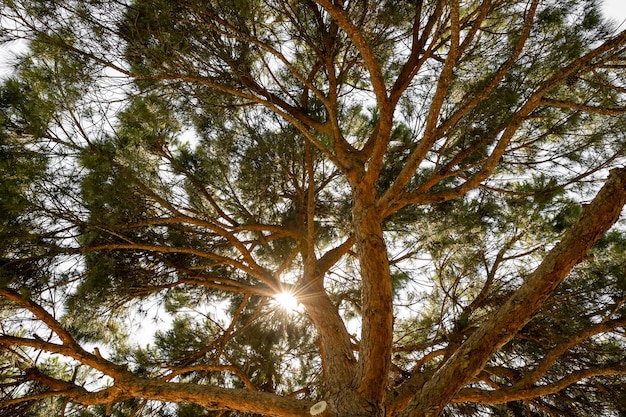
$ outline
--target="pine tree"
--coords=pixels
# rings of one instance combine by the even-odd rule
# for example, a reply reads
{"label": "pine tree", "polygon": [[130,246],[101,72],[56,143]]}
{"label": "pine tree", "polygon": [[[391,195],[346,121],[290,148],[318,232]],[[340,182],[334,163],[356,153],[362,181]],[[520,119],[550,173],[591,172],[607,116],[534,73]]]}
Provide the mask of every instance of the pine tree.
{"label": "pine tree", "polygon": [[[0,93],[0,416],[212,416],[216,415],[433,417],[438,416],[558,416],[623,415],[626,411],[626,245],[622,209],[626,201],[625,33],[602,18],[596,0],[377,1],[207,0],[55,0],[6,0],[1,4],[2,41],[24,40],[29,44]],[[283,292],[295,297],[299,306],[289,310],[276,301]]]}

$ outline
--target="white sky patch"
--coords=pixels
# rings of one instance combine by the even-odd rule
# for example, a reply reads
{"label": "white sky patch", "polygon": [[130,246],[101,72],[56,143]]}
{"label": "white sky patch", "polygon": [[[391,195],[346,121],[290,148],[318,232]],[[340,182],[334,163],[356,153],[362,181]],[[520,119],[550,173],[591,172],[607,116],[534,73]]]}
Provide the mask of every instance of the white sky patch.
{"label": "white sky patch", "polygon": [[0,81],[7,79],[14,73],[13,69],[18,60],[18,57],[26,54],[28,50],[28,46],[26,41],[12,41],[0,45]]}
{"label": "white sky patch", "polygon": [[620,29],[622,30],[626,29],[626,0],[604,0],[601,2],[602,6],[602,10],[605,16],[609,19],[620,25]]}

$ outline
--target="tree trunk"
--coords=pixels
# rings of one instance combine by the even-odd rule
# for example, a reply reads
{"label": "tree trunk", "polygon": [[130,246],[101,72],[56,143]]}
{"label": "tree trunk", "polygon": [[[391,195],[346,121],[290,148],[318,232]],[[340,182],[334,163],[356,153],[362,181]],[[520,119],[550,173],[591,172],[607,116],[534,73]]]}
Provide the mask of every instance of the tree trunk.
{"label": "tree trunk", "polygon": [[353,384],[353,380],[356,369],[356,363],[350,338],[336,307],[327,296],[323,288],[312,284],[303,290],[301,298],[304,305],[319,334],[319,345],[322,361],[325,385],[329,395],[333,396],[335,391],[344,390]]}
{"label": "tree trunk", "polygon": [[353,211],[356,243],[362,283],[362,328],[359,355],[359,369],[358,392],[373,408],[373,415],[384,415],[384,404],[390,366],[393,335],[393,298],[388,255],[383,236],[382,217],[379,209],[375,204],[375,188],[362,185],[355,192]]}

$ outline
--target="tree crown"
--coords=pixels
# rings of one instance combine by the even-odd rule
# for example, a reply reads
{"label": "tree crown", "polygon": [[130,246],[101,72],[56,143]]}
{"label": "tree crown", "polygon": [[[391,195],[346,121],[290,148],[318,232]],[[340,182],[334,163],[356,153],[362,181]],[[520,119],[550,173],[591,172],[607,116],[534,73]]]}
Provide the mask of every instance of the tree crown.
{"label": "tree crown", "polygon": [[[595,1],[293,1],[243,0],[201,1],[4,1],[0,14],[5,40],[26,39],[29,47],[0,91],[0,315],[0,415],[152,416],[239,415],[305,416],[320,412],[326,416],[559,415],[619,414],[624,412],[625,250],[622,209],[626,200],[624,70],[626,36],[603,19]],[[278,302],[280,293],[293,295],[300,305],[291,311]]]}

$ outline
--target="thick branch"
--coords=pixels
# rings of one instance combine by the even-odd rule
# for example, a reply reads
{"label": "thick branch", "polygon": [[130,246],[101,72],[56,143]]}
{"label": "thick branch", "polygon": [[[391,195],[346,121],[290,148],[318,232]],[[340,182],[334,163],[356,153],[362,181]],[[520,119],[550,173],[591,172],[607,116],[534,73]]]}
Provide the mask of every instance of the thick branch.
{"label": "thick branch", "polygon": [[621,115],[626,113],[626,108],[621,107],[611,108],[596,106],[582,104],[559,100],[554,99],[544,98],[542,100],[542,104],[555,107],[567,108],[573,110],[591,113],[606,115]]}
{"label": "thick branch", "polygon": [[34,369],[26,376],[30,379],[39,381],[50,387],[51,391],[45,392],[44,397],[61,396],[68,398],[72,401],[87,406],[119,402],[134,398],[175,403],[188,403],[197,404],[208,409],[230,411],[235,411],[281,417],[301,417],[310,416],[309,410],[312,405],[309,401],[290,398],[262,392],[239,389],[231,389],[187,383],[173,383],[146,379],[130,375],[116,380],[114,386],[96,392],[92,392],[68,382],[47,376]]}
{"label": "thick branch", "polygon": [[[194,403],[211,409],[232,410],[247,413],[263,414],[283,417],[292,416],[306,416],[312,403],[258,391],[231,389],[193,384],[172,383],[137,377],[125,368],[110,362],[97,355],[88,353],[76,344],[61,345],[37,339],[31,339],[8,336],[1,336],[0,345],[9,346],[28,346],[73,358],[114,378],[114,386],[94,393],[72,383],[48,376],[35,369],[26,370],[26,379],[41,381],[51,389],[45,396],[63,396],[83,405],[107,404],[134,398],[141,398],[158,401]],[[235,368],[221,367],[220,370],[229,370],[237,373]]]}
{"label": "thick branch", "polygon": [[562,240],[551,250],[538,267],[495,315],[472,334],[424,386],[411,402],[403,414],[406,416],[438,415],[464,384],[480,372],[490,357],[512,338],[532,317],[569,273],[573,267],[583,259],[590,249],[617,220],[626,201],[626,168],[612,170],[607,182],[594,199],[584,210],[576,224],[564,235]]}
{"label": "thick branch", "polygon": [[356,360],[354,355],[350,336],[340,315],[337,308],[330,299],[324,288],[323,278],[324,270],[314,271],[306,272],[302,287],[298,289],[297,297],[304,306],[318,333],[320,353],[322,360],[323,370],[330,394],[334,395],[351,385],[356,371]]}
{"label": "thick branch", "polygon": [[328,270],[338,262],[340,258],[344,256],[350,249],[354,244],[355,240],[353,236],[348,237],[342,244],[336,247],[329,250],[323,255],[318,259],[315,268],[316,274],[319,275],[326,273]]}
{"label": "thick branch", "polygon": [[622,366],[616,367],[596,367],[573,372],[561,379],[553,383],[544,385],[525,388],[514,387],[488,391],[474,388],[461,390],[458,395],[454,396],[451,402],[470,402],[486,404],[500,404],[512,401],[530,399],[557,393],[571,385],[585,379],[601,376],[626,375],[626,368]]}
{"label": "thick branch", "polygon": [[316,3],[323,7],[336,22],[341,29],[345,32],[352,41],[359,52],[370,75],[370,79],[376,98],[378,104],[383,111],[387,105],[387,93],[385,84],[383,74],[377,59],[372,49],[363,35],[363,31],[353,23],[342,9],[327,0],[315,0]]}
{"label": "thick branch", "polygon": [[166,402],[187,403],[192,403],[200,405],[208,409],[237,411],[241,413],[250,413],[282,417],[301,417],[310,416],[309,409],[314,404],[309,401],[291,398],[263,392],[239,389],[232,389],[183,383],[171,383],[134,377],[128,380],[120,381],[120,386],[124,388],[128,393],[134,397]]}
{"label": "thick branch", "polygon": [[59,354],[68,357],[72,358],[101,372],[114,378],[118,378],[126,376],[130,374],[125,368],[107,360],[103,359],[100,355],[92,354],[86,351],[76,343],[66,345],[47,342],[38,338],[34,339],[2,335],[0,338],[0,346],[25,346],[55,354]]}
{"label": "thick branch", "polygon": [[[419,33],[421,12],[423,6],[423,2],[419,2],[416,14],[413,24],[413,32],[411,49],[411,53],[402,68],[390,92],[390,100],[393,106],[397,103],[406,89],[425,61],[430,55],[431,50],[425,51],[426,42],[430,37],[435,24],[441,18],[443,2],[436,2],[435,8],[433,12],[429,17],[427,22],[421,34]],[[435,42],[431,40],[431,47]]]}
{"label": "thick branch", "polygon": [[453,79],[453,71],[458,61],[459,45],[459,3],[454,1],[451,7],[451,18],[450,29],[452,34],[450,40],[451,44],[436,85],[435,92],[431,101],[424,129],[424,135],[410,156],[399,174],[392,184],[382,197],[379,204],[382,207],[388,207],[402,191],[409,182],[420,164],[437,139],[437,125],[449,89]]}
{"label": "thick branch", "polygon": [[539,364],[535,368],[532,372],[530,372],[514,385],[516,387],[528,387],[536,382],[547,372],[563,353],[572,347],[595,335],[609,331],[615,328],[626,325],[626,318],[619,318],[621,319],[612,320],[600,323],[578,332],[566,341],[558,345],[547,353]]}
{"label": "thick branch", "polygon": [[230,258],[201,250],[192,248],[178,248],[174,247],[130,242],[131,243],[115,243],[99,245],[81,248],[79,251],[82,253],[104,250],[135,250],[162,253],[182,253],[194,255],[215,261],[219,264],[229,265],[247,273],[269,286],[279,291],[279,287],[274,277],[268,271],[260,271],[243,263]]}

